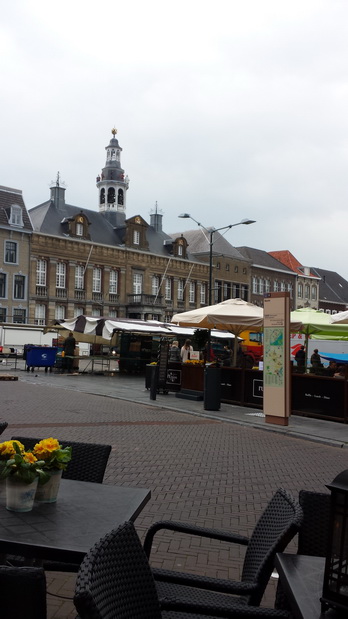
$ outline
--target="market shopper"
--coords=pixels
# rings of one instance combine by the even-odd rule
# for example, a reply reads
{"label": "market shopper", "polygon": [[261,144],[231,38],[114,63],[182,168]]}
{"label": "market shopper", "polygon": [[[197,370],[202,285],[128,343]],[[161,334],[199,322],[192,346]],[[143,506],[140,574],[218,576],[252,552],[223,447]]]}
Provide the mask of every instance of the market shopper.
{"label": "market shopper", "polygon": [[306,357],[305,349],[304,345],[302,345],[295,355],[295,359],[299,368],[303,368],[305,367],[305,363]]}
{"label": "market shopper", "polygon": [[69,332],[68,336],[65,340],[63,345],[64,355],[64,360],[63,373],[65,368],[70,375],[72,373],[73,365],[73,361],[74,353],[76,345],[76,341],[73,335],[73,332]]}
{"label": "market shopper", "polygon": [[175,340],[172,343],[169,350],[169,361],[174,362],[180,362],[181,360],[181,355],[179,347],[179,342]]}
{"label": "market shopper", "polygon": [[181,349],[181,359],[183,363],[184,363],[189,360],[190,356],[190,352],[193,352],[193,348],[191,344],[191,340],[189,339],[187,339]]}
{"label": "market shopper", "polygon": [[314,368],[322,367],[321,358],[319,354],[318,353],[318,349],[314,349],[314,351],[310,358],[311,366]]}

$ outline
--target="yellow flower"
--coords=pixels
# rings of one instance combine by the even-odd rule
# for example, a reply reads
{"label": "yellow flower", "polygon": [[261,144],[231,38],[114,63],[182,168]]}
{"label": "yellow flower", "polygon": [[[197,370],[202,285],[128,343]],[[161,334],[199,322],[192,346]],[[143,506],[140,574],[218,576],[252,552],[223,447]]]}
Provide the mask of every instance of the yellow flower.
{"label": "yellow flower", "polygon": [[16,443],[21,451],[23,452],[25,448],[24,449],[24,445],[21,442],[17,441],[9,440],[11,441],[6,441],[0,444],[0,458],[7,457],[5,458],[10,457],[14,455],[16,453],[13,444]]}
{"label": "yellow flower", "polygon": [[25,452],[22,454],[25,462],[32,464],[36,462],[37,460],[33,453],[29,452]]}
{"label": "yellow flower", "polygon": [[41,440],[41,441],[34,446],[33,452],[39,459],[44,460],[51,458],[52,453],[61,448],[59,442],[55,439],[51,437],[51,438]]}

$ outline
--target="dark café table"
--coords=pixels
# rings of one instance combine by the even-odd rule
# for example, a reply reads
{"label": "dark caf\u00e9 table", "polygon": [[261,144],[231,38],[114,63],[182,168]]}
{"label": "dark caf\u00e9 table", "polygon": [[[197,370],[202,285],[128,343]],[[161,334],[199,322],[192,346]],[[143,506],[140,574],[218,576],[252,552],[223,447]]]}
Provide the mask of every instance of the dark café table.
{"label": "dark caf\u00e9 table", "polygon": [[150,498],[151,493],[148,489],[134,488],[62,479],[57,502],[49,504],[35,503],[32,512],[21,513],[8,511],[5,506],[5,489],[0,493],[0,554],[11,554],[34,558],[80,563],[87,552],[102,536],[126,520],[134,521]]}
{"label": "dark caf\u00e9 table", "polygon": [[280,553],[276,555],[275,566],[278,572],[280,581],[290,607],[292,615],[294,619],[336,619],[344,617],[332,609],[322,613],[320,599],[322,594],[325,559],[324,557],[308,556],[305,555]]}

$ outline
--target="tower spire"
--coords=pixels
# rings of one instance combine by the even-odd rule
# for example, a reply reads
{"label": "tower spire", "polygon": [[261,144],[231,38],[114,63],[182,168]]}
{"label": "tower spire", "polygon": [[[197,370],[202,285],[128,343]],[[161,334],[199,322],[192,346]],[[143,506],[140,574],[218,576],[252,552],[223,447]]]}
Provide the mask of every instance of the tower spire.
{"label": "tower spire", "polygon": [[99,193],[99,212],[119,212],[125,214],[126,208],[126,192],[129,186],[129,179],[121,166],[121,154],[122,150],[116,137],[118,130],[114,127],[111,131],[112,135],[109,145],[105,147],[106,153],[106,162],[101,174],[97,176],[96,183]]}

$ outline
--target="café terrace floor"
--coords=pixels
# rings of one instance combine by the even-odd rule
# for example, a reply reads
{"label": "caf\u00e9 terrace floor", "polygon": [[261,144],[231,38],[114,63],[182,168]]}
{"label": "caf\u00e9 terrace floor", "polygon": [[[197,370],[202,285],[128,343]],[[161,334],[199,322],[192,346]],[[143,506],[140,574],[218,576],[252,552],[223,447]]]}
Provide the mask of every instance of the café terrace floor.
{"label": "caf\u00e9 terrace floor", "polygon": [[[116,374],[110,376],[85,374],[69,375],[45,372],[42,368],[32,373],[0,365],[0,374],[18,375],[18,381],[1,381],[2,404],[0,418],[10,424],[1,438],[6,441],[15,433],[30,436],[56,436],[65,441],[74,440],[110,443],[113,447],[103,483],[151,488],[152,497],[135,523],[141,539],[150,524],[159,519],[174,519],[250,534],[259,515],[276,489],[282,485],[296,496],[300,488],[326,491],[325,484],[330,483],[339,472],[348,468],[348,426],[336,423],[292,416],[287,428],[266,424],[261,411],[222,404],[220,411],[205,411],[203,403],[179,399],[173,394],[158,394],[155,400],[150,400],[150,393],[146,390],[144,377]],[[242,549],[228,553],[216,543],[199,546],[189,539],[180,539],[161,544],[152,557],[153,565],[226,578],[238,578],[242,557]],[[76,614],[71,601],[50,594],[69,597],[73,595],[75,575],[48,573],[48,619],[72,619]],[[272,579],[262,605],[273,606],[276,579]],[[295,551],[294,542],[289,550]]]}

